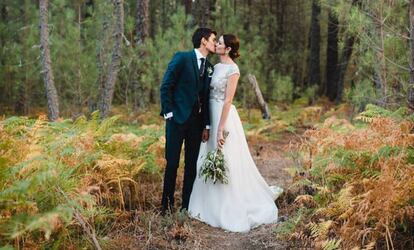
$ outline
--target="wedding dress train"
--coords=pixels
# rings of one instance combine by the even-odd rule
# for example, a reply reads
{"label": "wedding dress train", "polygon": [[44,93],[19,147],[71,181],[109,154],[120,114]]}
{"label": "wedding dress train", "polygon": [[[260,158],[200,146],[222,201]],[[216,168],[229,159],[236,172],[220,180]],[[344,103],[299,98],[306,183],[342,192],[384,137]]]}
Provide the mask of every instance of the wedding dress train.
{"label": "wedding dress train", "polygon": [[198,175],[205,156],[210,151],[216,149],[217,145],[217,131],[223,106],[226,86],[229,76],[233,74],[240,74],[236,64],[224,64],[218,63],[215,67],[211,83],[210,100],[210,137],[208,142],[201,144],[197,165],[197,177],[194,183],[189,205],[189,215],[212,226],[235,232],[246,232],[259,225],[276,222],[278,217],[278,210],[274,201],[280,193],[282,189],[275,187],[269,187],[259,172],[251,156],[246,139],[240,118],[234,105],[231,106],[225,127],[229,134],[223,147],[224,156],[228,169],[228,184],[222,184],[218,182],[214,184],[210,181],[205,182]]}

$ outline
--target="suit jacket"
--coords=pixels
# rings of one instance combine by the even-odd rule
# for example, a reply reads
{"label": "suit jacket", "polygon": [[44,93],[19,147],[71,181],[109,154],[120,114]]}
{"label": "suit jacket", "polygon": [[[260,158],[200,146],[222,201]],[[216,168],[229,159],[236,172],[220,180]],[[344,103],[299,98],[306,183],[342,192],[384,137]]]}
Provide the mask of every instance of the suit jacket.
{"label": "suit jacket", "polygon": [[195,105],[201,104],[201,114],[203,118],[203,126],[210,125],[209,108],[209,97],[211,77],[211,70],[207,69],[213,69],[211,63],[206,60],[206,65],[203,79],[199,77],[200,74],[195,53],[194,50],[186,52],[177,52],[173,57],[168,66],[163,78],[160,89],[161,109],[160,115],[163,115],[173,111],[173,118],[176,123],[183,124],[188,119]]}

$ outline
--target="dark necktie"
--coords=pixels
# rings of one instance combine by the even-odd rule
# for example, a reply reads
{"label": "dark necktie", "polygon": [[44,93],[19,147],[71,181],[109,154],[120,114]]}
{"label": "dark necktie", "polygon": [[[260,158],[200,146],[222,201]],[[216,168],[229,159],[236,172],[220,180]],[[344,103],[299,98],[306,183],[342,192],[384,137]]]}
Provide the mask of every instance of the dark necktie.
{"label": "dark necktie", "polygon": [[204,74],[205,68],[205,63],[206,59],[204,58],[200,58],[201,62],[200,69],[200,78],[202,78]]}

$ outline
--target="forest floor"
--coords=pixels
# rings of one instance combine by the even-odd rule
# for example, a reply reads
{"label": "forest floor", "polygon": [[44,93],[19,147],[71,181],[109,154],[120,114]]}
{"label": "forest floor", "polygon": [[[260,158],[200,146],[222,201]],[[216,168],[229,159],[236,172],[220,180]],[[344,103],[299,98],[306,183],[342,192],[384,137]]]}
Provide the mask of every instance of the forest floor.
{"label": "forest floor", "polygon": [[[156,208],[152,212],[142,216],[147,217],[144,222],[138,224],[144,224],[148,227],[144,234],[137,233],[137,230],[124,230],[124,233],[116,232],[110,235],[111,242],[117,242],[117,245],[109,244],[108,249],[116,248],[129,249],[237,249],[287,249],[287,244],[281,240],[277,238],[276,230],[278,223],[260,226],[247,233],[234,233],[225,231],[221,229],[212,227],[204,223],[182,216],[178,213],[167,218],[163,218],[158,214]],[[291,166],[293,162],[289,155],[289,146],[293,143],[300,141],[300,134],[294,134],[285,132],[275,139],[263,141],[259,140],[248,140],[251,153],[260,172],[269,185],[276,185],[286,189],[292,182],[292,178],[285,169]],[[279,207],[279,217],[288,217],[287,208]],[[179,193],[182,187],[178,186]],[[179,177],[178,183],[182,182]]]}
{"label": "forest floor", "polygon": [[[246,233],[236,233],[226,232],[220,229],[214,228],[200,222],[195,222],[194,230],[199,238],[201,249],[246,249],[250,250],[263,249],[286,249],[286,244],[277,239],[275,230],[278,224],[263,225]],[[292,177],[284,170],[292,165],[292,161],[288,156],[289,144],[298,140],[297,136],[290,133],[285,133],[280,138],[273,141],[250,143],[250,149],[251,153],[260,172],[269,185],[276,185],[286,189],[292,181]],[[284,209],[279,207],[279,218],[286,215]]]}

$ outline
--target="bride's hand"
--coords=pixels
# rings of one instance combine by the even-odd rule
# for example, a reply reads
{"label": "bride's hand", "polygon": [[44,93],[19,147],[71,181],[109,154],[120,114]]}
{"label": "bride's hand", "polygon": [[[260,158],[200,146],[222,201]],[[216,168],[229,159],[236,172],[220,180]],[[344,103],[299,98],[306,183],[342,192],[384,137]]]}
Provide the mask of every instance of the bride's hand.
{"label": "bride's hand", "polygon": [[218,130],[217,135],[217,144],[220,149],[222,148],[225,142],[224,136],[223,134],[223,130]]}

